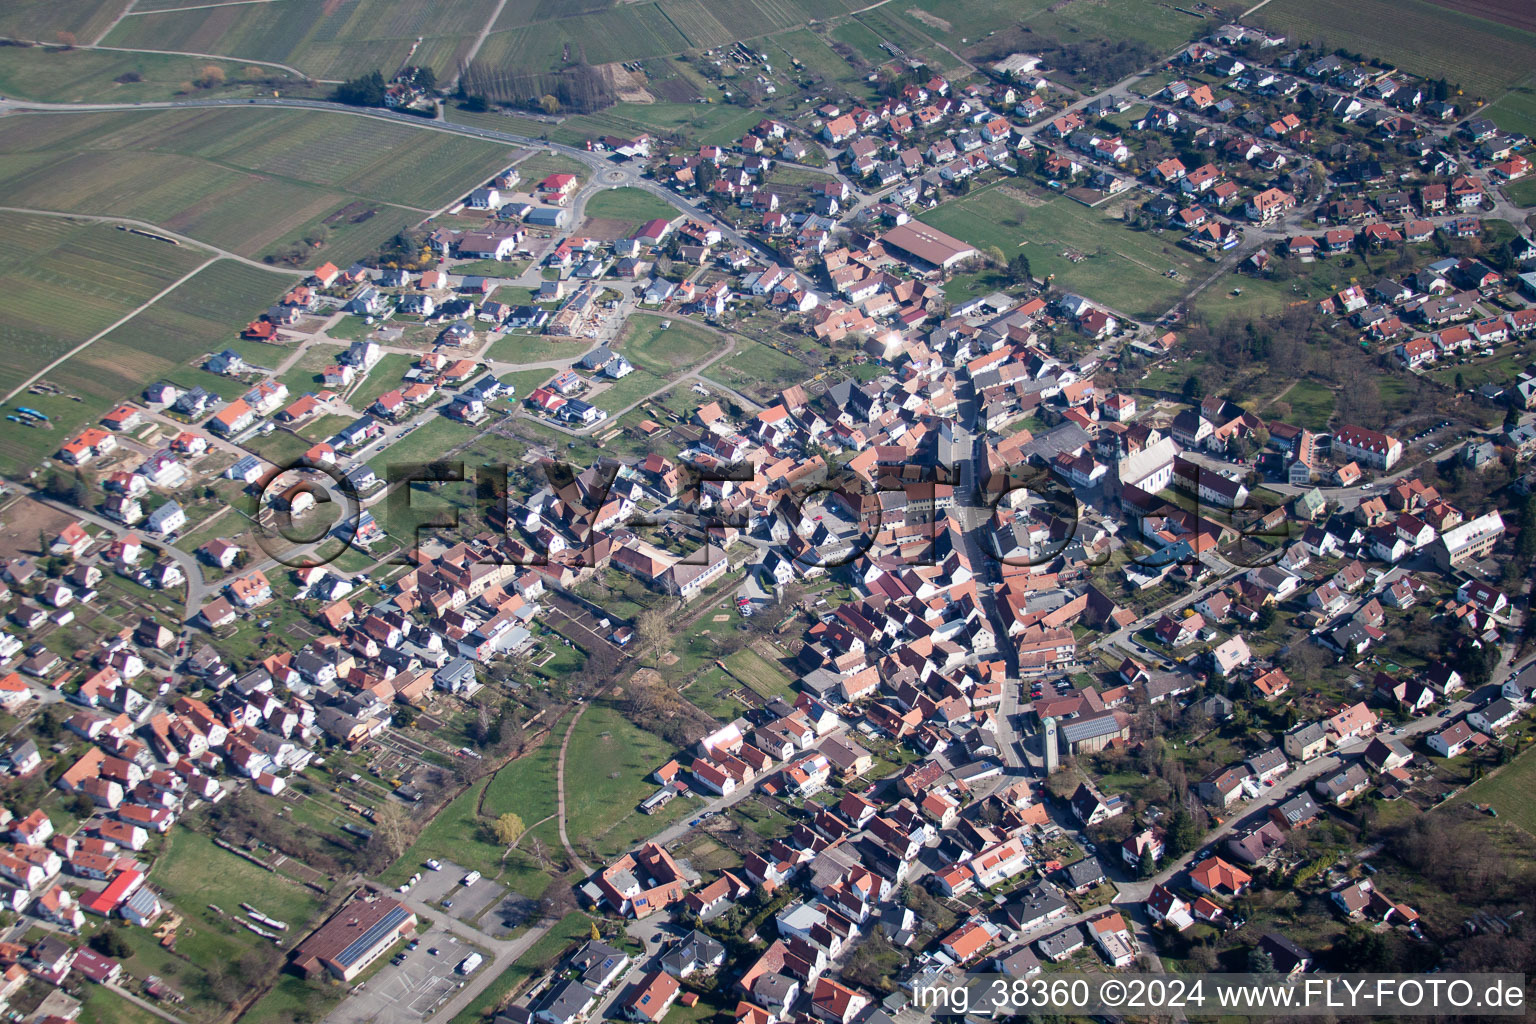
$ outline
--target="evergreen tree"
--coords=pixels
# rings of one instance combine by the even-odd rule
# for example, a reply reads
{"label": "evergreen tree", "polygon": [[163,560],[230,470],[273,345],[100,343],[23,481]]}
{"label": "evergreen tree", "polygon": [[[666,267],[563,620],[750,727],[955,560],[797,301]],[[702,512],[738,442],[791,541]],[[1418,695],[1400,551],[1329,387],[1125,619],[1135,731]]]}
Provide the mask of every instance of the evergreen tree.
{"label": "evergreen tree", "polygon": [[338,102],[355,106],[384,106],[386,85],[381,72],[375,70],[367,74],[348,80],[337,86],[333,98]]}
{"label": "evergreen tree", "polygon": [[1247,972],[1254,974],[1274,974],[1278,973],[1272,956],[1266,951],[1256,947],[1247,954]]}

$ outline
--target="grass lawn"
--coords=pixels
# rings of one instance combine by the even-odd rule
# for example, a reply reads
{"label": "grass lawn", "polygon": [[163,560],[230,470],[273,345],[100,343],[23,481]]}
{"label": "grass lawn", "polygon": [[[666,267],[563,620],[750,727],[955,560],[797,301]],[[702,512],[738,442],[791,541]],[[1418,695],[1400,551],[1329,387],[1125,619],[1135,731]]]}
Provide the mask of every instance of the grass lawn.
{"label": "grass lawn", "polygon": [[[520,186],[526,189],[536,185],[538,181],[554,173],[574,173],[584,184],[590,172],[585,165],[571,158],[546,150],[534,150],[528,157],[517,162],[515,166],[520,176]],[[499,117],[495,123],[503,123]]]}
{"label": "grass lawn", "polygon": [[521,402],[532,391],[546,383],[554,376],[555,370],[528,370],[508,373],[499,375],[498,379],[514,388],[513,403]]}
{"label": "grass lawn", "polygon": [[594,405],[613,415],[661,388],[665,387],[667,383],[666,379],[644,370],[637,369],[622,379],[611,383],[598,393],[588,396],[588,400]]}
{"label": "grass lawn", "polygon": [[680,213],[675,207],[648,192],[636,188],[624,187],[598,192],[589,199],[585,208],[585,214],[588,218],[621,220],[637,225],[656,218],[670,221]]}
{"label": "grass lawn", "polygon": [[[197,964],[232,963],[264,941],[232,921],[244,916],[238,905],[246,901],[265,914],[289,925],[288,936],[306,935],[307,927],[324,910],[320,899],[310,890],[281,875],[267,871],[217,846],[203,834],[184,828],[171,833],[150,874],[150,882],[163,892],[187,919],[178,933],[176,953]],[[225,913],[224,917],[209,909],[208,904],[217,904]]]}
{"label": "grass lawn", "polygon": [[1454,363],[1436,364],[1427,371],[1428,377],[1452,386],[1459,373],[1466,387],[1473,388],[1488,382],[1505,385],[1514,381],[1522,369],[1531,362],[1531,354],[1527,346],[1506,345],[1501,347],[1492,357],[1475,359],[1461,364]]}
{"label": "grass lawn", "polygon": [[733,674],[766,699],[779,696],[793,702],[794,694],[790,679],[780,667],[750,648],[744,648],[725,659],[726,666]]}
{"label": "grass lawn", "polygon": [[646,776],[677,753],[669,743],[626,720],[616,708],[593,704],[582,717],[572,737],[566,760],[567,831],[578,848],[589,849],[601,859],[614,855],[688,810],[687,801],[678,801],[654,815],[643,815],[635,806],[657,788]]}
{"label": "grass lawn", "polygon": [[456,264],[451,267],[451,272],[458,275],[514,279],[522,274],[526,261],[517,261],[486,259],[479,259]]}
{"label": "grass lawn", "polygon": [[[310,982],[286,971],[278,977],[272,988],[247,1010],[240,1018],[243,1024],[288,1024],[292,1020],[319,1019],[344,997],[344,991],[339,987],[333,988]],[[151,1016],[145,1018],[144,1024],[155,1024],[160,1019]]]}
{"label": "grass lawn", "polygon": [[405,353],[385,353],[361,382],[356,383],[347,401],[355,409],[364,410],[386,392],[403,386],[403,376],[411,367],[416,360],[410,355]]}
{"label": "grass lawn", "polygon": [[1506,765],[1475,783],[1447,803],[1454,804],[1489,804],[1498,812],[1499,820],[1511,822],[1536,837],[1536,806],[1529,798],[1536,785],[1536,758],[1529,749]]}
{"label": "grass lawn", "polygon": [[[619,350],[638,368],[664,377],[697,365],[723,346],[724,341],[719,335],[691,321],[681,318],[665,318],[650,314],[635,314],[628,322],[624,336],[619,344]],[[662,323],[671,323],[667,329],[661,330]]]}
{"label": "grass lawn", "polygon": [[[1158,316],[1172,306],[1204,267],[1204,260],[1176,246],[1174,236],[1127,229],[1115,213],[1117,202],[1093,210],[1065,197],[1040,198],[1024,191],[1016,184],[998,184],[949,201],[920,216],[922,221],[985,250],[996,247],[1008,259],[1019,251],[1028,256],[1035,277],[1053,275],[1055,284],[1137,317]],[[1085,257],[1075,262],[1064,254],[1070,251]],[[1166,275],[1170,267],[1178,272],[1177,279]]]}
{"label": "grass lawn", "polygon": [[683,691],[685,697],[699,709],[724,722],[728,722],[741,715],[747,708],[742,702],[726,692],[740,689],[737,681],[715,666],[699,676]]}
{"label": "grass lawn", "polygon": [[712,365],[707,373],[709,378],[736,389],[760,401],[768,401],[785,388],[802,382],[815,374],[818,367],[810,366],[763,343],[748,340],[744,337],[739,339],[736,350],[728,357]]}
{"label": "grass lawn", "polygon": [[130,1002],[110,989],[96,984],[86,984],[82,993],[82,1005],[78,1021],[82,1024],[160,1024],[162,1018]]}
{"label": "grass lawn", "polygon": [[1505,190],[1512,201],[1523,207],[1536,206],[1536,177],[1528,177],[1506,185]]}
{"label": "grass lawn", "polygon": [[385,478],[389,464],[426,463],[445,456],[478,434],[482,428],[450,419],[439,413],[434,413],[411,432],[369,460],[368,464],[381,479]]}
{"label": "grass lawn", "polygon": [[516,364],[539,363],[557,360],[573,361],[585,351],[589,344],[585,341],[559,339],[542,336],[508,333],[492,344],[487,353],[487,358],[495,362]]}
{"label": "grass lawn", "polygon": [[1315,431],[1325,431],[1336,401],[1333,392],[1324,385],[1308,380],[1298,382],[1280,399],[1291,406],[1290,422]]}

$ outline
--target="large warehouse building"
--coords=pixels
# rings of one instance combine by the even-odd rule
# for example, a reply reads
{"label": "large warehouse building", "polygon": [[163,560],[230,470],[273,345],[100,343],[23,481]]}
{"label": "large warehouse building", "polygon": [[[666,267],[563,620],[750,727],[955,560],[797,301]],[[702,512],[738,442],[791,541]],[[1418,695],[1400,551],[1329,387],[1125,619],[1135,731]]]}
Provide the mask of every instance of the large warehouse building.
{"label": "large warehouse building", "polygon": [[977,255],[975,248],[964,242],[918,221],[913,220],[895,227],[881,237],[880,241],[887,250],[895,250],[923,263],[946,270],[958,263]]}
{"label": "large warehouse building", "polygon": [[323,925],[302,942],[294,951],[295,966],[307,976],[315,977],[323,970],[344,981],[351,981],[401,939],[415,930],[417,919],[413,911],[399,901],[387,896],[355,899],[345,905]]}

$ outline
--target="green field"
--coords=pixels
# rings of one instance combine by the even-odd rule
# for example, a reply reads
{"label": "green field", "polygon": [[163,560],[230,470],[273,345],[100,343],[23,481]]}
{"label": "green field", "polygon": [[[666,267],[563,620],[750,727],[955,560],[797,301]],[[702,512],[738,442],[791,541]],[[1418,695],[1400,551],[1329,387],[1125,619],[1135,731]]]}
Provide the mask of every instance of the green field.
{"label": "green field", "polygon": [[787,387],[803,382],[815,374],[815,369],[765,344],[739,337],[736,349],[731,355],[714,363],[707,372],[708,377],[761,401],[766,401]]}
{"label": "green field", "polygon": [[412,432],[368,460],[368,464],[381,479],[387,479],[387,469],[390,464],[428,463],[446,455],[478,434],[483,427],[468,425],[434,412]]}
{"label": "green field", "polygon": [[1291,387],[1281,400],[1289,404],[1292,410],[1289,422],[1318,432],[1326,430],[1335,405],[1335,397],[1332,391],[1321,384],[1303,379]]}
{"label": "green field", "polygon": [[667,319],[649,314],[636,314],[630,318],[618,349],[638,368],[664,377],[698,365],[720,348],[724,342],[719,335],[686,319],[673,318],[665,331],[659,328]]}
{"label": "green field", "polygon": [[82,1024],[160,1024],[161,1018],[147,1010],[139,1007],[106,987],[90,983],[81,994],[83,1003],[78,1021]]}
{"label": "green field", "polygon": [[[1157,317],[1174,305],[1204,265],[1197,256],[1175,246],[1174,236],[1132,231],[1102,208],[1093,210],[1063,196],[1043,200],[1026,196],[1015,186],[999,185],[950,201],[922,215],[919,219],[985,250],[995,247],[1008,259],[1020,251],[1028,256],[1035,278],[1054,275],[1054,284],[1137,317]],[[1062,254],[1070,248],[1087,257],[1074,263]],[[1164,274],[1170,267],[1180,272],[1177,280]]]}
{"label": "green field", "polygon": [[660,389],[666,385],[666,379],[645,370],[637,369],[620,380],[608,385],[601,392],[589,397],[592,404],[613,415]]}
{"label": "green field", "polygon": [[1289,34],[1291,43],[1323,40],[1325,50],[1338,46],[1399,64],[1408,72],[1461,84],[1467,96],[1495,99],[1536,67],[1536,35],[1424,0],[1355,0],[1345,5],[1326,0],[1274,0],[1255,13],[1252,21]]}
{"label": "green field", "polygon": [[0,344],[8,355],[0,371],[0,393],[6,393],[62,354],[118,320],[209,258],[206,252],[153,240],[108,225],[73,222],[59,218],[0,213],[0,230],[9,242],[0,260],[0,289],[6,297],[6,315],[0,323]]}
{"label": "green field", "polygon": [[595,704],[587,709],[573,733],[566,761],[566,786],[567,830],[573,843],[601,858],[608,858],[658,830],[687,810],[687,801],[677,801],[652,816],[636,811],[636,805],[655,791],[657,785],[646,776],[677,753],[669,743],[629,722],[615,708]]}
{"label": "green field", "polygon": [[238,914],[240,902],[249,902],[267,916],[289,923],[290,933],[303,934],[303,926],[321,910],[321,903],[312,891],[278,873],[270,872],[215,846],[207,836],[184,828],[173,833],[150,874],[150,881],[170,897],[184,915],[207,922],[210,931],[230,930],[236,937],[258,939],[243,929],[225,929],[219,918],[205,907],[212,902],[228,912]]}
{"label": "green field", "polygon": [[1504,187],[1504,191],[1509,195],[1510,202],[1523,206],[1536,206],[1536,178],[1523,178]]}
{"label": "green field", "polygon": [[487,352],[487,358],[495,362],[514,364],[542,363],[558,360],[568,364],[578,358],[586,349],[590,343],[582,340],[508,333],[493,343]]}
{"label": "green field", "polygon": [[733,675],[744,682],[766,700],[777,696],[793,701],[794,695],[790,678],[780,667],[750,648],[745,648],[725,658],[725,664]]}
{"label": "green field", "polygon": [[[229,260],[219,260],[49,374],[60,384],[92,398],[114,400],[164,377],[187,371],[189,362],[236,342],[240,327],[291,285],[293,279]],[[271,366],[281,361],[287,353],[277,346],[263,346],[262,358]],[[240,388],[239,382],[216,377],[223,387]]]}
{"label": "green field", "polygon": [[678,215],[678,210],[672,205],[641,189],[626,187],[599,192],[588,200],[585,209],[585,215],[590,218],[615,219],[630,222],[633,226],[657,218],[670,221]]}
{"label": "green field", "polygon": [[403,376],[415,361],[414,357],[405,353],[390,352],[383,355],[360,383],[356,383],[348,399],[355,409],[365,409],[384,393],[402,387],[404,383]]}
{"label": "green field", "polygon": [[[449,5],[432,4],[427,0],[355,0],[318,7],[302,3],[260,3],[228,7],[179,4],[182,9],[154,11],[167,4],[139,4],[134,13],[117,24],[104,41],[108,45],[139,49],[215,53],[238,59],[255,59],[287,64],[317,79],[340,79],[382,68],[387,77],[409,57],[412,63],[433,67],[439,78],[446,81],[496,8],[495,0],[467,0]],[[412,46],[419,37],[423,40],[413,55]]]}
{"label": "green field", "polygon": [[0,179],[11,205],[138,218],[250,257],[286,252],[306,238],[321,244],[304,250],[304,261],[311,266],[328,259],[341,265],[373,251],[390,236],[478,184],[503,165],[509,153],[500,146],[445,133],[423,131],[370,118],[328,112],[236,106],[231,108],[93,113],[36,114],[7,118],[0,128]]}
{"label": "green field", "polygon": [[1498,812],[1499,820],[1510,822],[1536,837],[1536,806],[1529,798],[1536,784],[1536,758],[1529,749],[1497,771],[1470,786],[1452,800],[1451,804],[1489,804]]}
{"label": "green field", "polygon": [[[1536,77],[1526,79],[1513,87],[1511,91],[1487,107],[1483,113],[1506,131],[1517,132],[1529,136],[1536,134]],[[1523,184],[1530,183],[1528,178]]]}
{"label": "green field", "polygon": [[67,33],[80,43],[94,43],[115,17],[129,6],[129,0],[81,0],[69,3],[59,3],[54,0],[8,0],[0,9],[0,35],[10,38],[34,40],[50,43],[61,41],[60,33]]}
{"label": "green field", "polygon": [[[121,52],[54,47],[7,47],[0,62],[0,94],[37,101],[62,103],[85,102],[122,103],[163,101],[180,95],[202,99],[268,95],[276,88],[290,96],[303,89],[301,80],[277,68],[166,54]],[[218,68],[225,78],[218,86],[205,77],[210,66]],[[205,81],[208,87],[192,84]]]}

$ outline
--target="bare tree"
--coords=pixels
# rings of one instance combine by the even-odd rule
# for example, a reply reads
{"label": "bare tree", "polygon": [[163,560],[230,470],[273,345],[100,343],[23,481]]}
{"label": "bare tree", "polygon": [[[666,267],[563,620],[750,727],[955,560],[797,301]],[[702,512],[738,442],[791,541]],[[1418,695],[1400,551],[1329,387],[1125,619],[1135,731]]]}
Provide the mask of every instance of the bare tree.
{"label": "bare tree", "polygon": [[653,658],[657,658],[661,649],[671,638],[670,628],[667,617],[660,609],[650,608],[640,614],[636,626],[636,631],[643,647],[649,649]]}
{"label": "bare tree", "polygon": [[399,805],[391,802],[386,802],[377,809],[373,823],[373,834],[370,840],[370,846],[375,846],[390,864],[403,855],[410,844],[411,838],[408,819]]}

